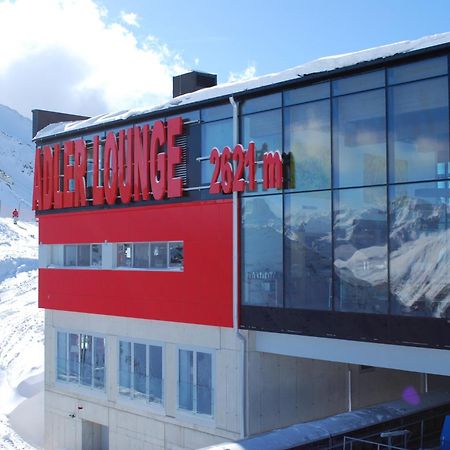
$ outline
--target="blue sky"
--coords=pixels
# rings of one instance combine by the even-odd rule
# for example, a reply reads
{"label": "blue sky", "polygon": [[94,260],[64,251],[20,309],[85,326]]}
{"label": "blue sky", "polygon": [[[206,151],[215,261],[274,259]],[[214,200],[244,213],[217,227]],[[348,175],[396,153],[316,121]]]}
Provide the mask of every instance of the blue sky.
{"label": "blue sky", "polygon": [[[217,1],[199,0],[183,1],[175,0],[171,2],[127,0],[126,9],[137,14],[140,34],[150,33],[179,53],[191,68],[218,73],[220,82],[227,81],[230,72],[241,73],[248,67],[255,67],[256,76],[279,71],[320,57],[350,52],[403,40],[410,40],[432,34],[450,31],[450,0],[237,0]],[[124,2],[113,0],[102,0],[111,17],[118,16],[124,8]]]}
{"label": "blue sky", "polygon": [[126,0],[0,0],[0,103],[11,107],[30,118],[32,108],[38,108],[89,115],[163,103],[171,97],[172,77],[192,69],[217,73],[219,83],[277,72],[319,58],[450,31],[450,0],[230,0],[224,1],[202,0]]}

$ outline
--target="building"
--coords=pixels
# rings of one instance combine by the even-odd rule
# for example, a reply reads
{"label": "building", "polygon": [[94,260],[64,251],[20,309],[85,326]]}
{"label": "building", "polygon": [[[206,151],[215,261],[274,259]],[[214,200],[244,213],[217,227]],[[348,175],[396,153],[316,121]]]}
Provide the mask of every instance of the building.
{"label": "building", "polygon": [[161,107],[54,124],[38,132],[33,202],[40,228],[39,305],[46,310],[46,364],[45,393],[46,449],[193,449],[404,397],[407,401],[450,386],[450,196],[449,75],[450,32],[422,39],[320,60],[281,73],[231,85],[216,86],[179,96]]}

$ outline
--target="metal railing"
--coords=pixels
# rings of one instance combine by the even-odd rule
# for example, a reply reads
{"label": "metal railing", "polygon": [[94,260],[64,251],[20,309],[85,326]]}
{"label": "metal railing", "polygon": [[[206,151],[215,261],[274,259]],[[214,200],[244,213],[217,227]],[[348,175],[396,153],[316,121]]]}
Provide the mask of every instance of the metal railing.
{"label": "metal railing", "polygon": [[343,450],[352,450],[355,443],[355,449],[362,449],[366,450],[372,449],[381,450],[385,449],[390,450],[409,450],[405,447],[400,447],[392,445],[390,442],[386,443],[371,441],[364,439],[356,438],[352,437],[344,436],[344,441]]}

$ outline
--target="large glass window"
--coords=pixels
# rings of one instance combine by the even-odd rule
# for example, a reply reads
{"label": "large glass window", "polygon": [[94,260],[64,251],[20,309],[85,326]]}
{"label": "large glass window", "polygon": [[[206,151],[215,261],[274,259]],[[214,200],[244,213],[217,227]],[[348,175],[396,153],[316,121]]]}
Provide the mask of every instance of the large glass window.
{"label": "large glass window", "polygon": [[80,267],[101,266],[102,262],[102,253],[100,244],[71,244],[67,245],[64,245],[64,267]]}
{"label": "large glass window", "polygon": [[338,190],[334,194],[334,237],[335,305],[337,310],[344,311],[374,313],[388,313],[387,262],[387,204],[385,187],[369,187],[365,188]]}
{"label": "large glass window", "polygon": [[283,236],[282,195],[276,195],[260,197],[250,197],[243,199],[241,212],[242,222],[242,230],[241,239],[243,264],[242,265],[242,304],[269,306],[283,306]]}
{"label": "large glass window", "polygon": [[330,104],[329,100],[319,101],[286,108],[284,117],[285,151],[289,156],[289,175],[288,186],[293,189],[300,190],[329,189],[331,184],[331,177]]}
{"label": "large glass window", "polygon": [[213,416],[213,376],[212,353],[206,352],[179,349],[179,386],[178,397],[179,408],[200,414]]}
{"label": "large glass window", "polygon": [[285,299],[286,307],[330,310],[332,306],[331,276],[332,268],[331,215],[331,191],[321,191],[286,195],[284,208],[285,248]]}
{"label": "large glass window", "polygon": [[134,399],[142,399],[152,403],[162,404],[163,400],[163,376],[162,347],[158,345],[149,345],[149,344],[119,340],[119,393],[124,396]]}
{"label": "large glass window", "polygon": [[333,155],[334,187],[362,186],[386,183],[386,138],[385,115],[385,90],[376,90],[367,92],[343,96],[333,99]]}
{"label": "large glass window", "polygon": [[105,386],[105,338],[84,334],[57,331],[57,347],[56,352],[57,366],[57,380],[63,381],[103,390]]}
{"label": "large glass window", "polygon": [[403,182],[433,180],[441,177],[439,170],[441,164],[447,165],[449,161],[449,128],[448,77],[443,77],[434,79],[426,80],[390,87],[388,91],[389,125],[389,164],[390,172],[389,176],[391,182]]}
{"label": "large glass window", "polygon": [[450,318],[450,182],[446,181],[392,186],[390,196],[390,284],[393,313],[400,314]]}

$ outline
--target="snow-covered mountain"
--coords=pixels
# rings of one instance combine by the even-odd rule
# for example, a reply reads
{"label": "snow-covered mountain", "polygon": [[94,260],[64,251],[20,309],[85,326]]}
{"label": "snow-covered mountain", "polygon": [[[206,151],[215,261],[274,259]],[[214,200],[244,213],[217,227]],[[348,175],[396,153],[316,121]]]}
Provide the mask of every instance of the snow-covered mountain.
{"label": "snow-covered mountain", "polygon": [[31,210],[31,203],[33,176],[34,160],[34,148],[31,141],[32,127],[31,121],[8,107],[0,105],[0,217],[10,217],[13,209],[17,208],[20,212],[21,219],[31,220],[33,217]]}
{"label": "snow-covered mountain", "polygon": [[[44,349],[43,313],[37,306],[38,230],[30,207],[33,175],[33,162],[34,152],[31,141],[31,121],[21,116],[10,108],[0,105],[0,322],[0,448],[10,450],[27,450],[43,447],[43,383]],[[12,223],[11,213],[14,208],[20,209],[20,218],[17,225]]]}

